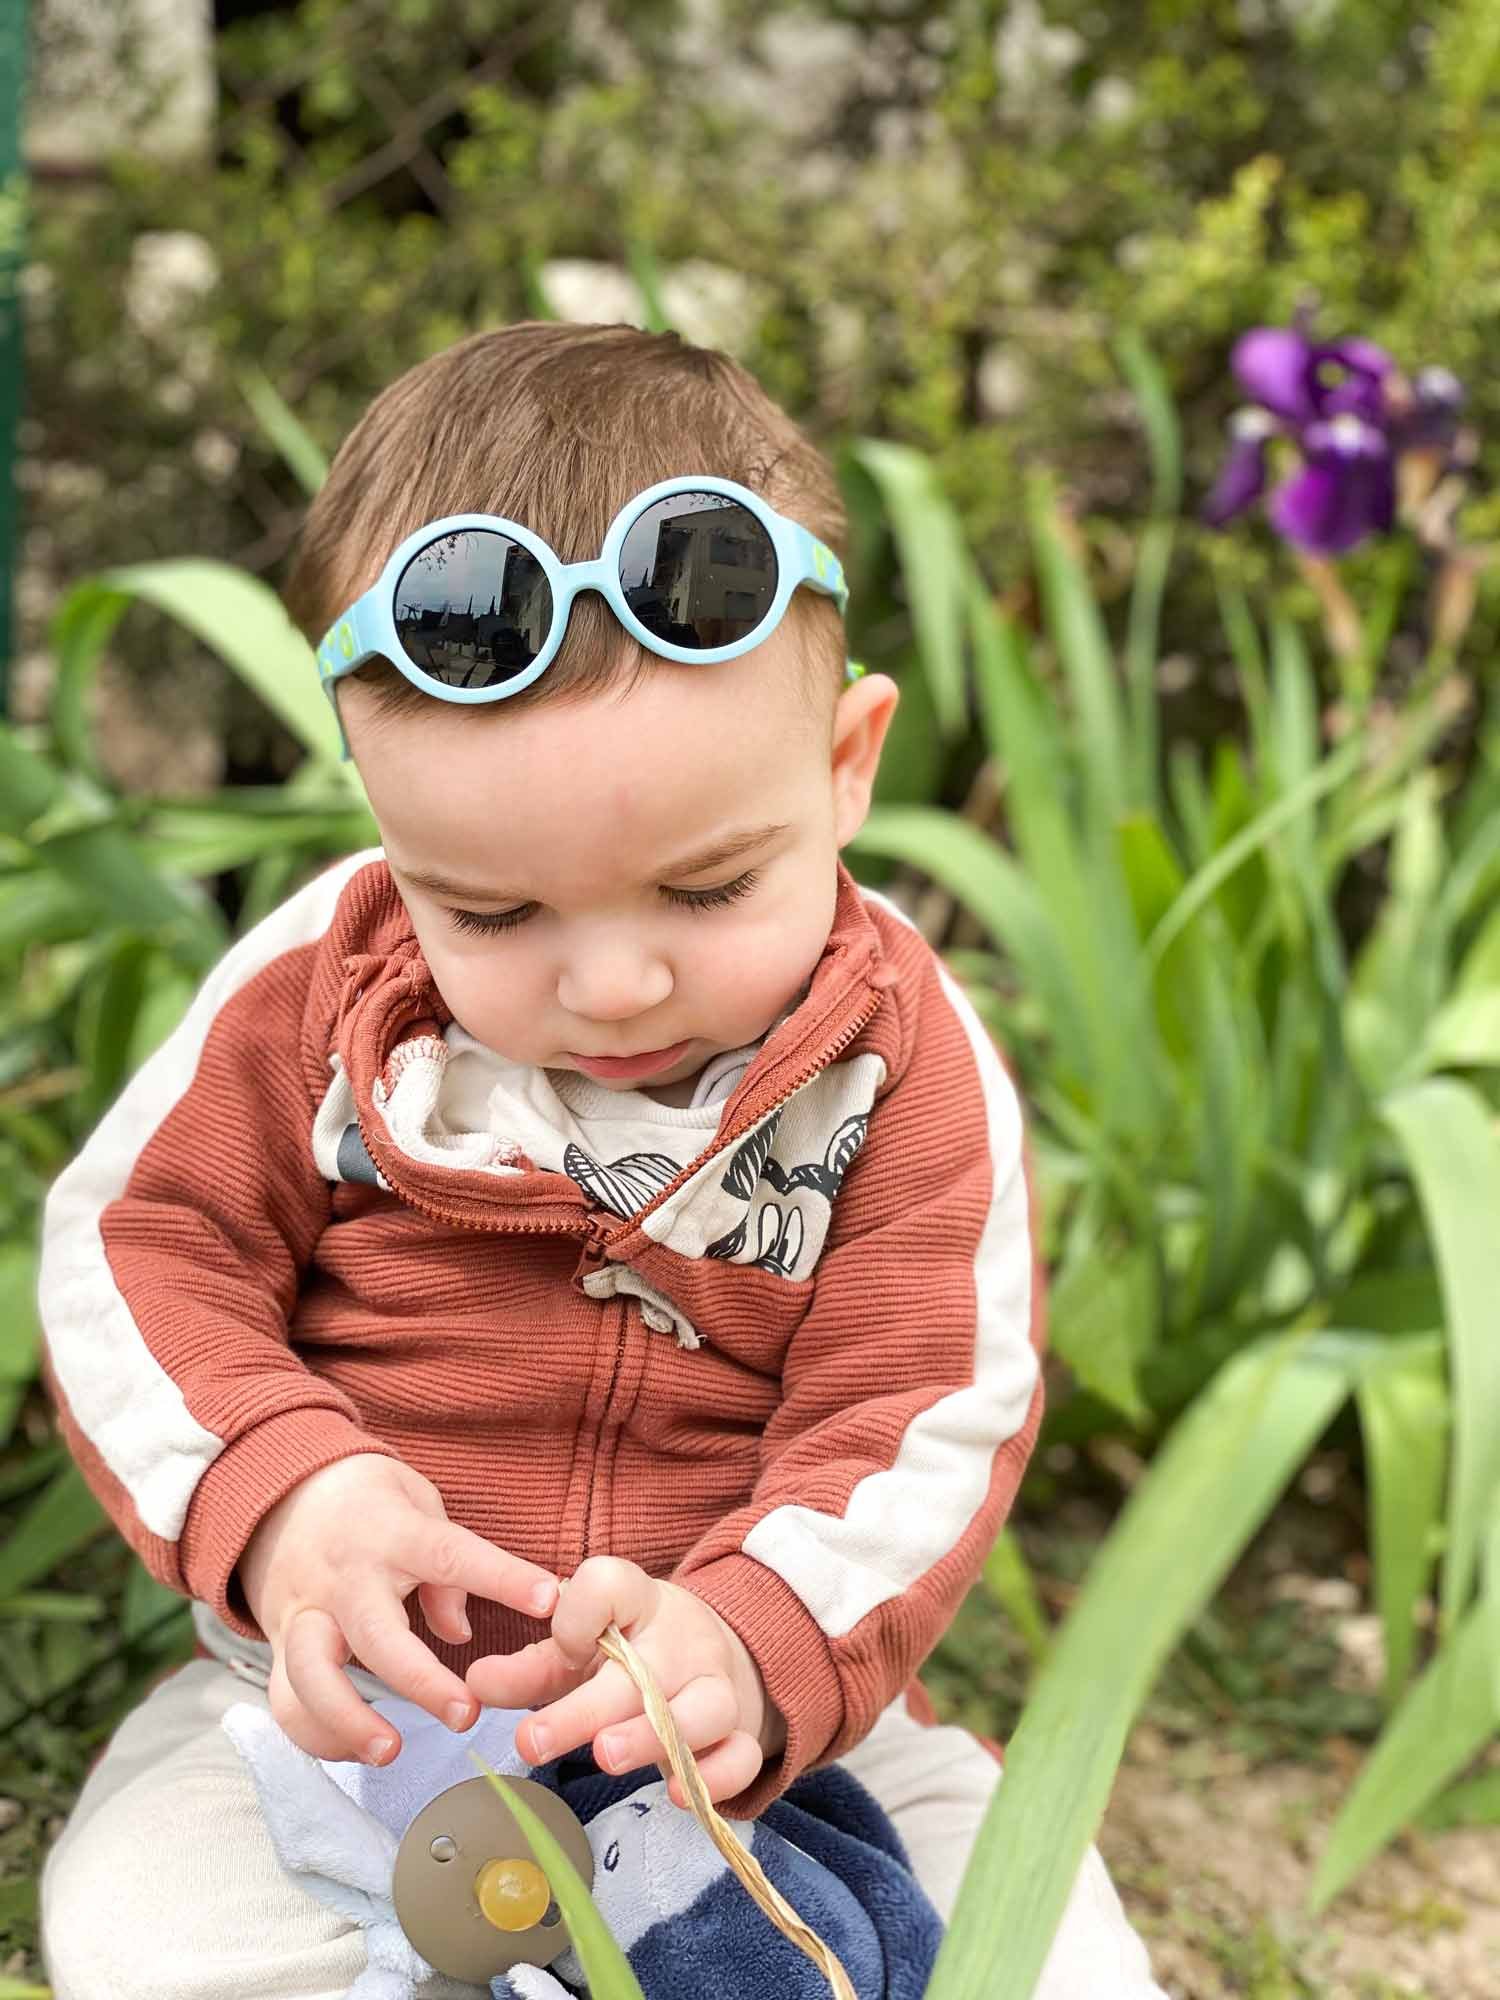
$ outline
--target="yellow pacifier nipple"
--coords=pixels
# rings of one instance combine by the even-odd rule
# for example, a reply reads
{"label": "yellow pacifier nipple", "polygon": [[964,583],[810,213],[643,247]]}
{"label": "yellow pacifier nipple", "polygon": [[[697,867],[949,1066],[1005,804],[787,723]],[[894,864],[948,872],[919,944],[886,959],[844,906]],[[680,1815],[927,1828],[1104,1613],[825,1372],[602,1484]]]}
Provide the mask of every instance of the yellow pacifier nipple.
{"label": "yellow pacifier nipple", "polygon": [[489,1860],[475,1877],[474,1893],[483,1916],[497,1930],[513,1933],[525,1931],[540,1923],[551,1901],[550,1887],[543,1871],[533,1860],[515,1858]]}

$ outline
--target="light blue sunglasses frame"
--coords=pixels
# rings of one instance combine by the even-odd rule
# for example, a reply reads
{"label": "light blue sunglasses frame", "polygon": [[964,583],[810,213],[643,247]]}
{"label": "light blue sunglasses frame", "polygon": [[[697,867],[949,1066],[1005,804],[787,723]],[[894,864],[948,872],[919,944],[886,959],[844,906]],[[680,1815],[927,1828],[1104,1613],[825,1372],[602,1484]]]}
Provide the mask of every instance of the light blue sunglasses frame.
{"label": "light blue sunglasses frame", "polygon": [[[409,682],[434,698],[457,704],[488,704],[508,698],[535,682],[555,658],[565,636],[573,601],[582,591],[599,591],[624,629],[650,652],[679,663],[708,664],[736,658],[762,643],[779,625],[795,590],[804,585],[835,599],[842,616],[849,598],[842,565],[833,551],[806,529],[776,512],[760,495],[733,482],[709,476],[682,476],[661,481],[632,498],[613,519],[598,560],[566,564],[535,533],[508,518],[483,514],[460,514],[431,521],[406,538],[391,555],[377,580],[332,624],[316,650],[320,682],[337,709],[335,683],[377,656],[389,660]],[[553,600],[552,626],[535,659],[516,675],[489,687],[457,688],[430,675],[407,653],[398,636],[394,613],[397,586],[409,563],[437,540],[465,529],[502,533],[528,551],[547,577]],[[628,533],[642,513],[661,500],[684,493],[709,493],[735,501],[767,531],[777,562],[777,588],[766,613],[750,633],[724,646],[702,649],[687,648],[654,635],[631,610],[621,586],[619,558]],[[856,681],[865,670],[850,660],[845,679]]]}

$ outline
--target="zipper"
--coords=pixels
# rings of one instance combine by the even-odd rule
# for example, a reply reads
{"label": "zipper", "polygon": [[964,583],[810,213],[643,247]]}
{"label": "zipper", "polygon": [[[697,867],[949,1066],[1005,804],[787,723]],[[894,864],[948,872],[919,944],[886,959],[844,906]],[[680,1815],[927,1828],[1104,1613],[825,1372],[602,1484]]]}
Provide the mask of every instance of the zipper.
{"label": "zipper", "polygon": [[884,996],[884,989],[873,989],[858,1014],[812,1064],[803,1071],[773,1103],[719,1138],[719,1143],[705,1158],[690,1163],[647,1204],[618,1229],[604,1233],[604,1241],[610,1241],[638,1227],[684,1185],[740,1140],[750,1128],[761,1123],[782,1106],[822,1069],[829,1065],[864,1028],[877,1011]]}
{"label": "zipper", "polygon": [[[391,1189],[406,1203],[436,1220],[489,1233],[550,1233],[572,1236],[592,1236],[594,1232],[593,1217],[583,1217],[577,1222],[547,1222],[492,1219],[459,1211],[431,1201],[415,1193],[403,1183],[389,1182]],[[356,1120],[367,1153],[373,1163],[377,1156],[370,1144],[369,1136],[356,1102]]]}
{"label": "zipper", "polygon": [[624,1299],[619,1299],[615,1351],[611,1374],[607,1386],[592,1448],[582,1527],[580,1562],[588,1558],[591,1539],[592,1507],[605,1432],[616,1385],[619,1379],[626,1348],[628,1305]]}
{"label": "zipper", "polygon": [[[873,988],[858,1013],[770,1105],[718,1137],[720,1141],[706,1157],[688,1163],[644,1208],[610,1228],[601,1219],[608,1211],[593,1211],[574,1223],[478,1219],[412,1193],[406,1186],[390,1183],[407,1203],[436,1220],[493,1233],[548,1233],[581,1237],[600,1258],[611,1243],[638,1227],[682,1187],[742,1138],[747,1130],[768,1118],[849,1045],[872,1019],[884,997],[884,988]],[[372,1161],[377,1158],[356,1102],[356,1118],[365,1148]]]}
{"label": "zipper", "polygon": [[[689,1164],[646,1208],[611,1230],[600,1225],[597,1215],[589,1218],[589,1238],[601,1256],[607,1244],[635,1228],[679,1187],[696,1175],[740,1139],[748,1128],[764,1121],[832,1060],[852,1041],[873,1016],[883,997],[883,989],[874,989],[856,1017],[805,1071],[769,1106],[725,1137],[706,1160]],[[619,1379],[626,1349],[628,1304],[621,1299],[614,1360],[594,1440],[583,1520],[581,1559],[588,1557],[591,1534],[593,1500],[615,1386]]]}

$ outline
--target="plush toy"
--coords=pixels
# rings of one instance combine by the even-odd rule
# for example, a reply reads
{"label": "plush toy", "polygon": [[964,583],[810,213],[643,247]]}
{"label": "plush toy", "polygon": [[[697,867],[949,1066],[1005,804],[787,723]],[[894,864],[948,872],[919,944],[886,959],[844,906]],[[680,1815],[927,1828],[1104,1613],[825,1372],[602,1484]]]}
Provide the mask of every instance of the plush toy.
{"label": "plush toy", "polygon": [[[292,1744],[265,1709],[243,1703],[228,1710],[222,1724],[249,1765],[281,1863],[316,1898],[357,1923],[365,1933],[368,1961],[348,2000],[408,2000],[435,1969],[502,2000],[574,2000],[587,1981],[531,1853],[488,1781],[475,1774],[474,1756],[509,1781],[531,1779],[524,1791],[576,1864],[648,2000],[679,2000],[683,1991],[735,1995],[737,2000],[828,2000],[826,1978],[758,1909],[693,1815],[671,1803],[655,1769],[611,1778],[583,1751],[532,1770],[514,1749],[521,1712],[490,1710],[461,1738],[409,1703],[393,1699],[373,1704],[402,1734],[403,1750],[387,1768],[317,1761]],[[918,1886],[890,1821],[858,1782],[836,1766],[804,1775],[756,1821],[734,1827],[777,1890],[840,1958],[859,2000],[920,2000],[942,1935],[940,1919]]]}

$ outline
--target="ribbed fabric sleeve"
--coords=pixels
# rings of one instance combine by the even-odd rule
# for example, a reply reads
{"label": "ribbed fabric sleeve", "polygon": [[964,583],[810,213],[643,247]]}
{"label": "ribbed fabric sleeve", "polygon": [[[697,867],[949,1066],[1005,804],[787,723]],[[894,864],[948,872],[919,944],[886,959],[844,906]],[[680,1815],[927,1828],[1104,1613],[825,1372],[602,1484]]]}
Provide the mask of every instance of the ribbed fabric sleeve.
{"label": "ribbed fabric sleeve", "polygon": [[1019,1112],[1014,1090],[971,1003],[913,932],[902,955],[926,957],[926,969],[902,982],[917,997],[905,1020],[905,1061],[872,1113],[867,1138],[840,1189],[811,1304],[786,1353],[782,1402],[764,1431],[761,1474],[751,1498],[702,1536],[673,1573],[741,1634],[787,1724],[786,1750],[722,1810],[754,1816],[808,1766],[833,1759],[862,1738],[937,1642],[978,1573],[1011,1504],[1040,1419],[1039,1299]]}
{"label": "ribbed fabric sleeve", "polygon": [[358,856],[308,886],[236,945],[208,978],[184,1021],[139,1073],[51,1192],[45,1212],[40,1300],[49,1381],[70,1449],[124,1535],[158,1579],[209,1604],[241,1633],[259,1636],[230,1587],[236,1563],[258,1520],[300,1479],[343,1456],[390,1448],[366,1432],[350,1398],[306,1368],[289,1347],[288,1324],[302,1269],[329,1217],[329,1194],[309,1144],[313,1114],[304,1055],[309,979],[340,892],[363,862]]}

